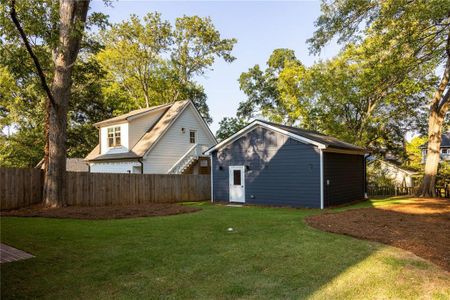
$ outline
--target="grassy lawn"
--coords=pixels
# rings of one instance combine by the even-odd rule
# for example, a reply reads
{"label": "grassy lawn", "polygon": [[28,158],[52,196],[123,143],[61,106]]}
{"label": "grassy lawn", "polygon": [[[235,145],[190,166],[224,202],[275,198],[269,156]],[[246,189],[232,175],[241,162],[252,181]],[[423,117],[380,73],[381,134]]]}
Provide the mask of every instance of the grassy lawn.
{"label": "grassy lawn", "polygon": [[[321,212],[317,210],[306,210],[279,208],[245,207],[241,208],[204,204],[196,204],[202,206],[202,211],[190,214],[172,216],[100,221],[1,217],[1,241],[33,254],[37,258],[1,265],[1,299],[36,297],[59,299],[64,298],[188,298],[217,299],[252,298],[256,299],[291,298],[335,299],[390,298],[427,298],[448,299],[450,295],[450,275],[434,265],[405,251],[379,244],[315,230],[304,224],[304,217]],[[354,207],[384,205],[400,200],[391,199],[358,204]],[[227,227],[234,227],[234,232],[228,232]]]}

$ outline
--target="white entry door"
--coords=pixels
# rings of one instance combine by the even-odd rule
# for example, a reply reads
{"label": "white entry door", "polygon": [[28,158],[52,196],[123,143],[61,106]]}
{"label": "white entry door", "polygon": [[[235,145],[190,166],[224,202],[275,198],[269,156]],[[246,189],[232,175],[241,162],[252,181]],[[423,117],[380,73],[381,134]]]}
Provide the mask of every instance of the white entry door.
{"label": "white entry door", "polygon": [[230,166],[229,169],[229,201],[232,202],[237,202],[244,203],[245,201],[245,166]]}

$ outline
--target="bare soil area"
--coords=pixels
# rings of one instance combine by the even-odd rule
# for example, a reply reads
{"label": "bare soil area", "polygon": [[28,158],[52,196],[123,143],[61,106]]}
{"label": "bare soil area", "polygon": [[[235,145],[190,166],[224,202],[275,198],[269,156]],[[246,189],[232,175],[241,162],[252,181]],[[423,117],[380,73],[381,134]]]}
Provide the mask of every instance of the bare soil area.
{"label": "bare soil area", "polygon": [[79,207],[71,206],[59,208],[45,208],[40,205],[33,206],[16,210],[0,212],[0,216],[33,217],[59,218],[82,219],[100,220],[109,219],[117,219],[143,217],[160,216],[172,215],[195,212],[200,210],[199,208],[188,206],[173,204],[169,203],[165,204],[159,203],[155,203],[151,204],[139,205],[117,206],[89,207]]}
{"label": "bare soil area", "polygon": [[309,217],[305,221],[312,227],[325,231],[342,234],[383,243],[410,251],[421,257],[430,260],[450,272],[450,199],[426,199],[416,198],[412,203],[397,205],[390,205],[374,208],[351,209],[343,212],[322,214]]}

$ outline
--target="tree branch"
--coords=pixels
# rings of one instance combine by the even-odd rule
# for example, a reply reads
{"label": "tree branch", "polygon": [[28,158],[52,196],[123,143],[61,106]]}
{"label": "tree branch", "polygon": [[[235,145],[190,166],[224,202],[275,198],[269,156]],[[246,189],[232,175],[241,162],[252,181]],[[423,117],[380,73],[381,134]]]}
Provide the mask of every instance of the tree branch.
{"label": "tree branch", "polygon": [[53,107],[57,107],[56,103],[49,87],[44,73],[37,57],[33,51],[26,35],[18,20],[15,5],[15,0],[11,0],[11,10],[10,15],[12,20],[19,32],[22,40],[24,43],[28,53],[32,58],[34,63],[43,88],[47,95],[49,100]]}

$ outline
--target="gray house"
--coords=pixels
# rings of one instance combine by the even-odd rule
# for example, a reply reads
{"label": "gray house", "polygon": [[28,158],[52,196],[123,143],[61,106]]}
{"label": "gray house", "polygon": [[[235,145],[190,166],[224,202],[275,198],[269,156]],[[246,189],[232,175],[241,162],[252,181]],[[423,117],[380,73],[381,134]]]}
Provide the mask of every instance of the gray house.
{"label": "gray house", "polygon": [[258,120],[256,120],[235,134],[204,152],[211,156],[212,196],[212,202],[228,202],[319,208],[342,204],[365,198],[365,158],[366,150],[320,133]]}

